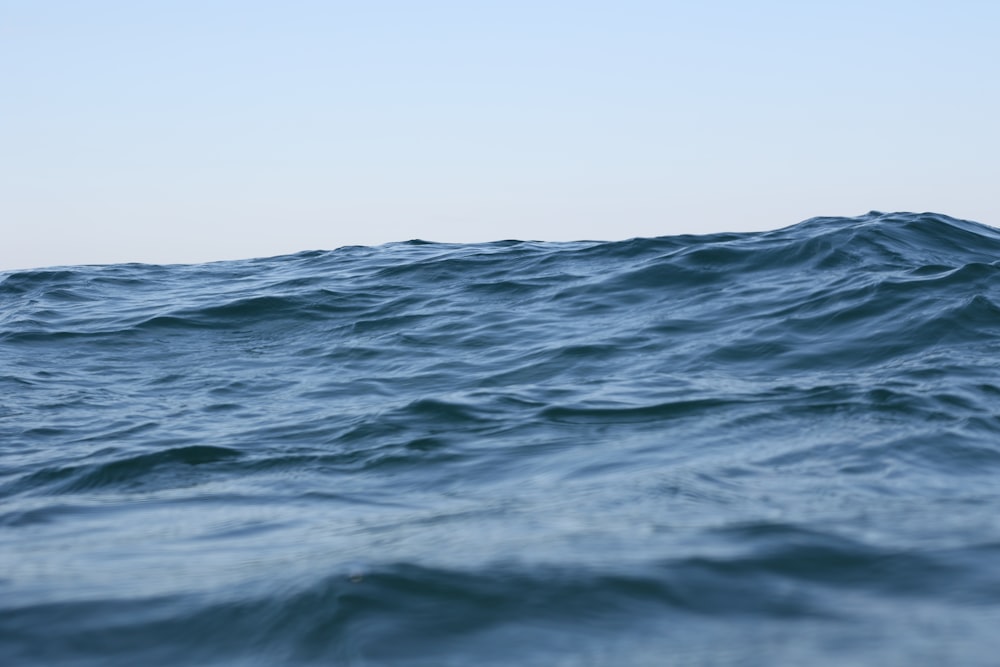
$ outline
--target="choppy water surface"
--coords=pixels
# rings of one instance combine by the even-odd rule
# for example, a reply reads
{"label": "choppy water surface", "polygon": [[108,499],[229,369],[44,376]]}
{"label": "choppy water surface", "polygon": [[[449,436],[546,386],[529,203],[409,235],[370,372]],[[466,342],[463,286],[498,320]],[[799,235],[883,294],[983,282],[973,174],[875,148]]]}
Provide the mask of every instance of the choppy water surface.
{"label": "choppy water surface", "polygon": [[935,214],[874,214],[852,219],[817,218],[780,231],[598,242],[455,245],[415,242],[193,266],[114,265],[0,273],[0,663],[7,665],[895,665],[995,665],[1000,639],[1000,232]]}

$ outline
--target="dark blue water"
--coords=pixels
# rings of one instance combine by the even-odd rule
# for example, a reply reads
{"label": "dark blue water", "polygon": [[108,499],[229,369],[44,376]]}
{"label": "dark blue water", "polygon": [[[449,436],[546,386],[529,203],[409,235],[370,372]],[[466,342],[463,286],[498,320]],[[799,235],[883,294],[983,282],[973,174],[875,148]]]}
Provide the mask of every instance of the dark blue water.
{"label": "dark blue water", "polygon": [[114,265],[0,273],[0,665],[527,665],[994,665],[1000,644],[1000,231],[939,215],[874,213],[853,219],[817,218],[780,231],[598,242],[455,245],[415,242],[193,266]]}

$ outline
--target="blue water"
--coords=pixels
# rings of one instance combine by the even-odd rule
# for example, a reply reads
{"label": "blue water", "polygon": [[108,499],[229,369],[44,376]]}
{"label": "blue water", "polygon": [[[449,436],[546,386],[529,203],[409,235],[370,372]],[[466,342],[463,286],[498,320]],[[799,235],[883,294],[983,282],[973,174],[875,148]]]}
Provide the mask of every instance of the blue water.
{"label": "blue water", "polygon": [[192,266],[113,265],[7,272],[0,283],[0,665],[399,665],[414,666],[995,665],[1000,642],[1000,231],[940,215],[872,213],[858,218],[819,218],[772,232],[669,237],[616,242],[448,244],[413,242]]}

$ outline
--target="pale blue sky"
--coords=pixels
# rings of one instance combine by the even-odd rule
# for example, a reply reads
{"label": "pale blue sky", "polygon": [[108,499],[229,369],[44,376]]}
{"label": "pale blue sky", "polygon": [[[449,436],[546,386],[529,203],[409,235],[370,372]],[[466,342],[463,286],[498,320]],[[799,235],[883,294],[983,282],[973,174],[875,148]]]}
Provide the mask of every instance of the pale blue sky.
{"label": "pale blue sky", "polygon": [[783,227],[815,215],[856,215],[872,210],[931,210],[1000,226],[1000,1],[686,2],[556,0],[527,2],[238,0],[0,0],[0,269],[80,263],[207,261],[420,238],[447,241],[606,239]]}

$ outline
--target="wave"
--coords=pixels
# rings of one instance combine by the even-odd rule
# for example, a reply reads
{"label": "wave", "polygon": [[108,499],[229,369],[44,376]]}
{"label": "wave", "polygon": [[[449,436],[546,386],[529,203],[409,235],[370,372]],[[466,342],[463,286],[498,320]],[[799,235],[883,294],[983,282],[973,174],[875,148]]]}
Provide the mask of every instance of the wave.
{"label": "wave", "polygon": [[[117,599],[20,607],[6,621],[8,658],[54,657],[84,648],[94,653],[127,650],[136,658],[164,664],[194,658],[207,664],[340,660],[350,664],[466,664],[472,658],[499,665],[511,660],[543,665],[531,649],[541,648],[555,658],[571,649],[576,661],[599,656],[607,645],[594,640],[612,629],[625,636],[632,646],[654,644],[648,634],[654,629],[680,649],[694,646],[703,654],[724,625],[738,628],[750,622],[758,633],[789,624],[797,628],[810,621],[834,628],[847,623],[856,611],[824,603],[824,592],[888,593],[916,603],[922,598],[953,599],[965,605],[995,600],[996,585],[983,589],[975,573],[948,563],[997,557],[1000,546],[987,544],[939,558],[876,549],[779,524],[763,524],[728,530],[727,539],[766,545],[757,555],[676,559],[626,571],[499,564],[487,570],[468,571],[403,564],[346,569],[305,585],[279,591],[257,585],[249,595],[211,600],[194,610],[174,596],[140,600]],[[712,638],[690,634],[699,622]],[[94,625],[93,618],[115,620]]]}

